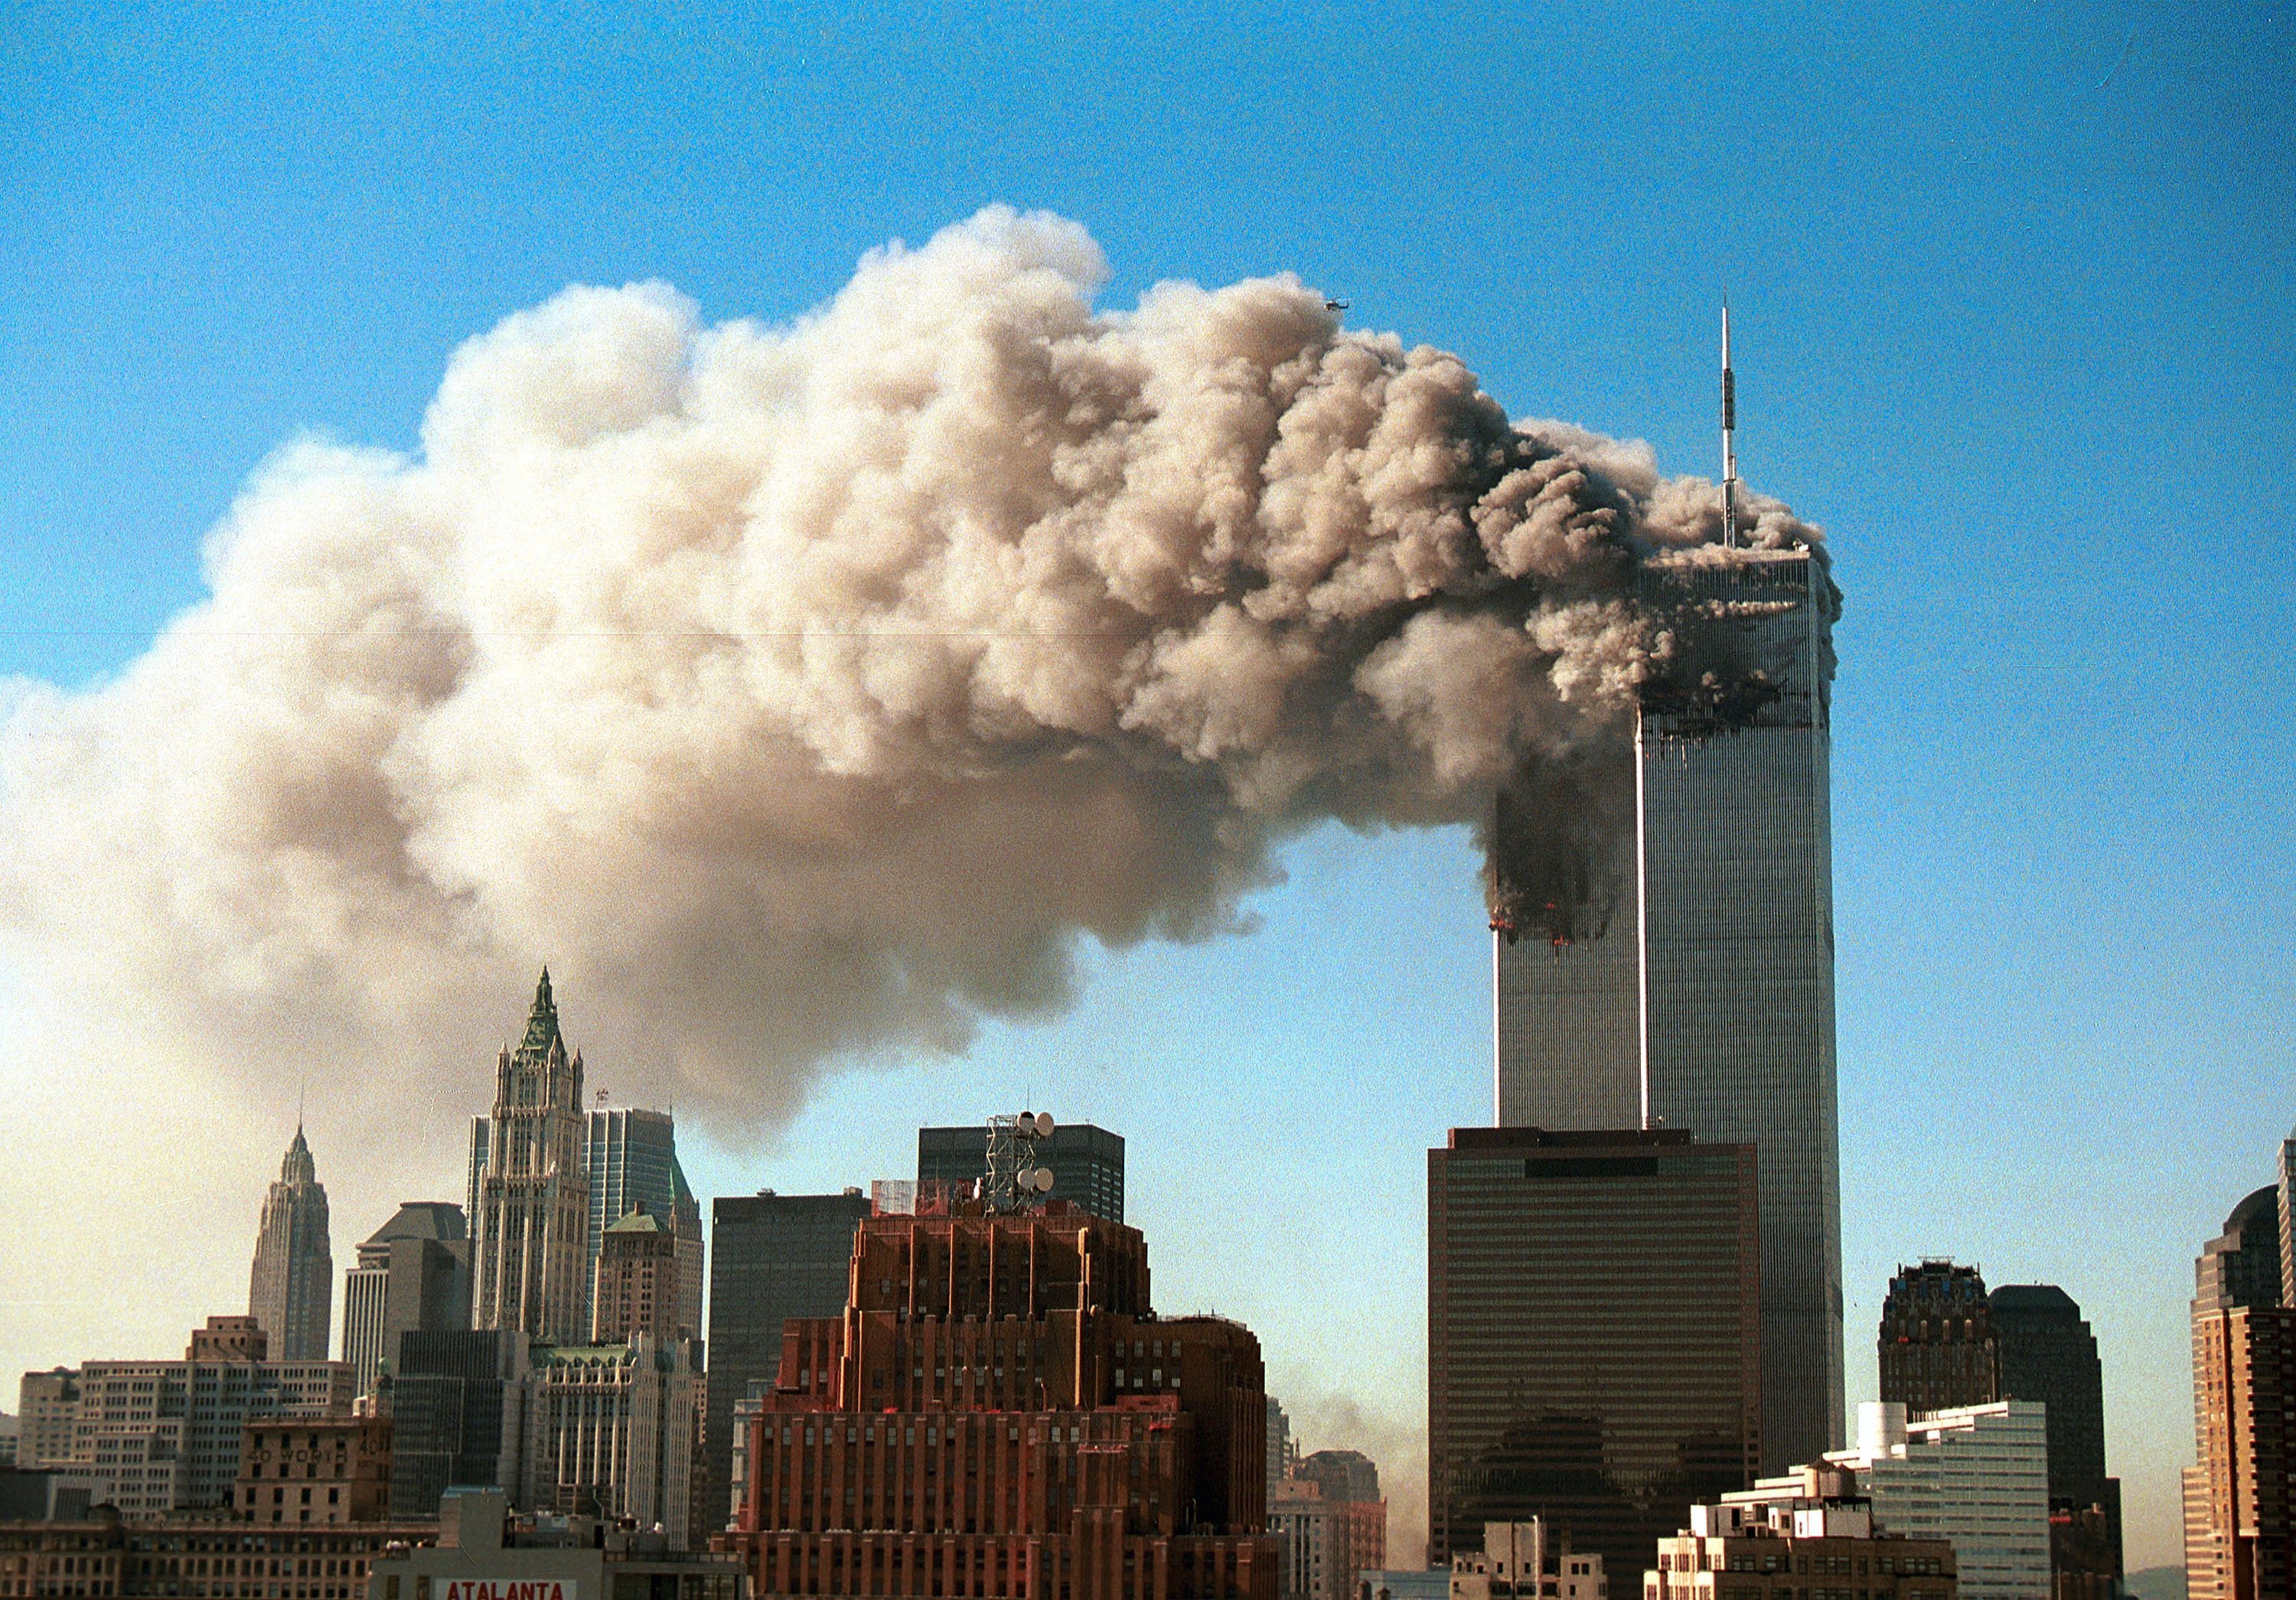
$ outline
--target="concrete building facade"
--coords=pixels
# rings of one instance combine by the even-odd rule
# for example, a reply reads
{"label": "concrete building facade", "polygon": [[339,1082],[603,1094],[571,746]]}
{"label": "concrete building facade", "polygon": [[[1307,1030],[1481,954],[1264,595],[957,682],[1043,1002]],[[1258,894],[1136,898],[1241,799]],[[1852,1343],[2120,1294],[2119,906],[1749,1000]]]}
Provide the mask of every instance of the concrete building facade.
{"label": "concrete building facade", "polygon": [[1859,1596],[1865,1600],[1954,1600],[1962,1590],[1956,1545],[1933,1533],[1912,1536],[1887,1526],[1846,1471],[1803,1469],[1771,1479],[1718,1504],[1693,1507],[1689,1527],[1658,1545],[1656,1567],[1643,1575],[1643,1600],[1811,1600],[1812,1596]]}
{"label": "concrete building facade", "polygon": [[1453,1555],[1446,1592],[1447,1600],[1606,1600],[1610,1583],[1601,1555],[1573,1550],[1566,1534],[1538,1519],[1522,1522],[1494,1522],[1484,1525],[1480,1548]]}
{"label": "concrete building facade", "polygon": [[2047,1600],[2053,1592],[2046,1409],[2037,1403],[2012,1399],[1982,1406],[1948,1408],[1909,1422],[1903,1406],[1887,1401],[1861,1404],[1857,1445],[1826,1456],[1826,1465],[1853,1470],[1875,1521],[1896,1536],[1948,1540],[1956,1554],[1960,1593],[1969,1600]]}
{"label": "concrete building facade", "polygon": [[673,1550],[688,1547],[700,1377],[693,1342],[684,1340],[660,1341],[643,1333],[624,1344],[537,1349],[525,1383],[528,1429],[523,1480],[515,1502],[522,1511],[633,1521],[640,1530],[659,1530]]}
{"label": "concrete building facade", "polygon": [[[91,1504],[111,1504],[130,1521],[153,1520],[192,1512],[221,1511],[232,1504],[245,1426],[250,1420],[275,1417],[313,1419],[348,1414],[353,1390],[350,1369],[341,1363],[214,1359],[193,1354],[182,1360],[88,1362],[70,1374],[70,1446],[65,1456],[39,1464],[67,1470],[89,1485]],[[61,1425],[60,1407],[44,1418],[44,1432]]]}
{"label": "concrete building facade", "polygon": [[251,1421],[246,1426],[233,1504],[241,1518],[257,1524],[299,1526],[381,1523],[389,1520],[392,1423],[389,1417],[351,1416],[306,1419]]}
{"label": "concrete building facade", "polygon": [[396,1357],[399,1335],[409,1331],[458,1331],[470,1325],[470,1246],[464,1212],[452,1202],[416,1202],[402,1203],[390,1218],[357,1247],[356,1264],[346,1273],[342,1359],[353,1368],[359,1395],[373,1394],[390,1361]]}

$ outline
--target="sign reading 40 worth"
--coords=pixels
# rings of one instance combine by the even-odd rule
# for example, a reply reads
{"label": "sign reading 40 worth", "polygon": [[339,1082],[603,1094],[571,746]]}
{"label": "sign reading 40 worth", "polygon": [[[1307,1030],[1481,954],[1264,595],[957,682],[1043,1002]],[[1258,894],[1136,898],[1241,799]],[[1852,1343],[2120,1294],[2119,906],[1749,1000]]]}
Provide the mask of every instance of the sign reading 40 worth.
{"label": "sign reading 40 worth", "polygon": [[574,1580],[553,1579],[449,1579],[443,1584],[443,1600],[578,1600],[578,1585]]}

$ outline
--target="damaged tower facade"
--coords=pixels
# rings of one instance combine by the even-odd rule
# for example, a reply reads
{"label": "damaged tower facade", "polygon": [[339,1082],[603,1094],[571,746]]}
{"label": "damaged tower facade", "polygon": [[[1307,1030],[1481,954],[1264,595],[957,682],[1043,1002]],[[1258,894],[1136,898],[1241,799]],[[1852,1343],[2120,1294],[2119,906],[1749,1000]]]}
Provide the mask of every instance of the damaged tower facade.
{"label": "damaged tower facade", "polygon": [[[1647,561],[1638,599],[1675,647],[1608,741],[1551,778],[1534,773],[1500,802],[1494,850],[1495,1110],[1498,1125],[1564,1130],[1684,1128],[1702,1141],[1754,1145],[1759,1166],[1762,1473],[1773,1476],[1841,1445],[1844,1426],[1829,766],[1831,624],[1839,603],[1823,554],[1810,547],[1747,547],[1738,534],[1727,313],[1723,324],[1723,540]],[[1511,832],[1545,848],[1511,851]]]}
{"label": "damaged tower facade", "polygon": [[1650,691],[1608,760],[1590,764],[1598,793],[1585,797],[1616,817],[1606,911],[1552,940],[1535,927],[1495,931],[1496,1112],[1497,1124],[1563,1130],[1677,1127],[1703,1140],[1755,1145],[1759,1156],[1763,1383],[1762,1472],[1772,1475],[1837,1447],[1842,1436],[1842,1348],[1828,749],[1831,578],[1809,550],[1707,550],[1653,569],[1645,585],[1655,604],[1704,615],[1782,668],[1772,698],[1754,708],[1718,708],[1696,695]]}

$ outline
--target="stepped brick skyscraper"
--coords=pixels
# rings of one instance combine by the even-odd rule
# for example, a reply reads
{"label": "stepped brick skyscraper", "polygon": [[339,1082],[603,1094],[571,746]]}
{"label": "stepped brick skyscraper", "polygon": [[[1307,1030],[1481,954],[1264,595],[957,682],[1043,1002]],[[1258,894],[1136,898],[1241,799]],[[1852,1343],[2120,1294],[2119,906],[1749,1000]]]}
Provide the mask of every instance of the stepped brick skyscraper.
{"label": "stepped brick skyscraper", "polygon": [[1772,662],[1767,702],[1720,718],[1697,698],[1653,688],[1610,749],[1585,761],[1571,795],[1549,800],[1609,824],[1564,943],[1506,926],[1495,932],[1496,1115],[1500,1125],[1589,1131],[1662,1126],[1757,1149],[1759,1161],[1764,1472],[1777,1474],[1839,1444],[1842,1435],[1842,1346],[1829,774],[1832,581],[1813,551],[1705,547],[1654,565],[1643,587],[1652,603],[1718,618],[1735,647]]}
{"label": "stepped brick skyscraper", "polygon": [[789,1323],[776,1384],[750,1428],[748,1493],[733,1547],[747,1554],[758,1596],[1037,1596],[1043,1600],[1275,1600],[1277,1550],[1265,1533],[1264,1386],[1258,1340],[1241,1325],[1213,1317],[1158,1317],[1149,1307],[1146,1248],[1139,1232],[1054,1201],[1046,1212],[988,1213],[975,1202],[950,1216],[871,1216],[856,1234],[843,1316]]}
{"label": "stepped brick skyscraper", "polygon": [[250,1277],[250,1312],[266,1334],[271,1359],[283,1362],[324,1361],[327,1358],[332,1294],[332,1273],[327,1197],[316,1177],[315,1163],[299,1124],[283,1161],[280,1180],[270,1186],[264,1204]]}
{"label": "stepped brick skyscraper", "polygon": [[586,1340],[589,1193],[585,1163],[586,1120],[581,1108],[583,1059],[564,1046],[546,968],[542,974],[521,1045],[498,1054],[496,1100],[487,1128],[485,1161],[476,1178],[472,1235],[472,1328],[520,1331],[553,1344],[578,1345]]}

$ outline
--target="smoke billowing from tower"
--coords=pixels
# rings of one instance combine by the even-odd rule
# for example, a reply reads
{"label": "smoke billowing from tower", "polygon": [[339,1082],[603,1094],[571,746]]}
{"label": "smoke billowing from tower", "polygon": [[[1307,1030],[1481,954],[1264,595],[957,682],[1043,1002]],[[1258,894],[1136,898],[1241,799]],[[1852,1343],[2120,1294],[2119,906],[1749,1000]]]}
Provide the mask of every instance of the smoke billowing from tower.
{"label": "smoke billowing from tower", "polygon": [[[1284,836],[1329,818],[1363,828],[1472,823],[1554,933],[1601,915],[1603,815],[1582,806],[1580,765],[1656,682],[1727,702],[1746,676],[1693,624],[1640,599],[1651,564],[1720,554],[1715,486],[1658,474],[1647,449],[1557,423],[1512,422],[1454,356],[1348,329],[1293,279],[1157,287],[1129,312],[1095,311],[1101,254],[1072,224],[994,209],[915,249],[873,252],[833,301],[788,328],[702,324],[663,285],[572,290],[470,342],[452,360],[412,457],[304,439],[261,469],[209,545],[209,595],[112,681],[85,693],[19,685],[0,725],[0,951],[51,996],[137,1005],[221,1039],[357,1023],[408,1066],[460,1077],[494,999],[544,956],[670,1059],[682,1098],[773,1112],[794,1100],[814,1063],[843,1052],[961,1046],[978,1014],[1045,1012],[1068,998],[1073,941],[1207,937],[1227,929]],[[1740,543],[1771,548],[1816,538],[1779,504],[1739,492]]]}

